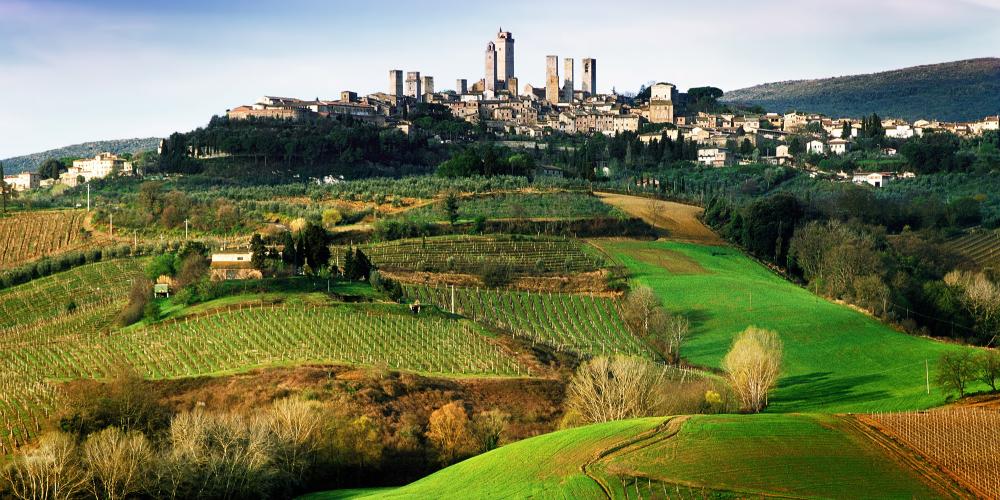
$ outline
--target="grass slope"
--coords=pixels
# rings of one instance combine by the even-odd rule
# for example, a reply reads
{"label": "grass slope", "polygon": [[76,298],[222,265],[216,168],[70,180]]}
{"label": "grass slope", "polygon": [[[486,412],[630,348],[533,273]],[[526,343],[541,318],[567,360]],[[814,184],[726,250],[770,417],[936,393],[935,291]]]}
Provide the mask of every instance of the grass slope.
{"label": "grass slope", "polygon": [[770,111],[783,112],[793,109],[808,112],[816,112],[836,117],[845,116],[859,117],[874,112],[884,116],[914,120],[923,118],[950,121],[968,121],[981,119],[988,115],[995,115],[1000,107],[1000,58],[983,58],[907,68],[879,73],[822,79],[770,83],[728,92],[721,99],[725,102],[760,105]]}
{"label": "grass slope", "polygon": [[612,422],[556,432],[510,444],[488,453],[471,458],[404,487],[393,490],[370,490],[336,491],[305,496],[310,500],[322,500],[344,498],[435,498],[439,499],[496,498],[597,498],[604,495],[600,486],[581,471],[581,466],[601,451],[655,427],[664,420],[662,418]]}
{"label": "grass slope", "polygon": [[777,330],[784,341],[785,349],[783,374],[768,411],[847,412],[892,411],[926,408],[944,403],[945,394],[932,384],[929,396],[925,391],[925,359],[930,361],[932,383],[935,375],[934,366],[941,353],[962,348],[900,333],[852,309],[826,301],[786,281],[732,248],[659,241],[655,242],[598,242],[630,270],[635,280],[652,288],[670,311],[687,315],[692,321],[692,334],[684,347],[683,356],[695,365],[718,367],[735,334],[752,325]]}
{"label": "grass slope", "polygon": [[855,431],[851,425],[839,417],[823,415],[727,415],[691,417],[674,436],[612,457],[603,465],[608,473],[627,476],[637,476],[688,487],[803,498],[938,498],[942,495],[915,471],[897,462],[875,442]]}

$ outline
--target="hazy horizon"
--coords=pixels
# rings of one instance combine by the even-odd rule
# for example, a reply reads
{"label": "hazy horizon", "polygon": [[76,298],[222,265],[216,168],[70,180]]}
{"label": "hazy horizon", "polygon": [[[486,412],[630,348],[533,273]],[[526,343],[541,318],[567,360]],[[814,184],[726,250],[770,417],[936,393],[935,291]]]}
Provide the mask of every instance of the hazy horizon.
{"label": "hazy horizon", "polygon": [[437,90],[452,89],[456,78],[481,79],[483,50],[501,26],[515,35],[516,73],[521,84],[543,85],[545,54],[576,58],[578,87],[583,57],[598,59],[598,90],[634,91],[649,80],[671,81],[683,89],[707,84],[730,90],[767,82],[847,75],[996,55],[989,52],[1000,46],[1000,0],[918,1],[893,0],[825,2],[763,1],[748,9],[745,3],[726,0],[707,5],[671,5],[643,0],[616,11],[583,2],[506,2],[501,14],[493,3],[478,8],[467,2],[445,1],[423,6],[391,2],[396,8],[351,2],[288,1],[280,3],[183,0],[155,6],[121,1],[96,2],[0,0],[0,91],[11,97],[0,115],[0,159],[89,141],[165,135],[205,125],[211,116],[264,95],[335,98],[345,89],[364,94],[386,90],[390,68],[434,76]]}

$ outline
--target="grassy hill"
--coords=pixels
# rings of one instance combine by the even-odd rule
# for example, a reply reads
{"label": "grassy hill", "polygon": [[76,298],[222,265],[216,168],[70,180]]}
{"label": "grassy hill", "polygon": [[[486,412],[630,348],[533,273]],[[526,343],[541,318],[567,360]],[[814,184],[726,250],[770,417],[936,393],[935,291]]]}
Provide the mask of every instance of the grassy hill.
{"label": "grassy hill", "polygon": [[770,111],[781,113],[790,110],[821,113],[831,116],[860,117],[874,112],[882,116],[914,120],[923,118],[950,121],[969,121],[1000,113],[1000,58],[976,59],[913,67],[877,73],[821,79],[777,82],[726,92],[721,101],[732,103],[759,105]]}
{"label": "grassy hill", "polygon": [[[964,348],[900,333],[861,313],[818,297],[776,275],[735,249],[674,242],[601,241],[600,245],[628,267],[636,281],[652,288],[670,311],[687,315],[692,320],[692,333],[682,352],[684,359],[699,366],[719,367],[734,335],[751,325],[777,330],[784,342],[783,376],[773,396],[768,412],[842,412],[897,411],[925,408],[942,404],[946,395],[934,384],[937,360],[944,352]],[[931,392],[926,394],[925,361],[930,361]]]}
{"label": "grassy hill", "polygon": [[667,419],[646,419],[614,422],[561,431],[514,443],[455,465],[399,489],[357,490],[315,494],[304,498],[315,500],[352,498],[497,498],[501,491],[504,498],[595,498],[607,496],[614,498],[745,498],[759,495],[798,498],[940,498],[951,492],[948,484],[903,465],[899,456],[868,437],[854,422],[841,417],[814,415],[722,415]]}
{"label": "grassy hill", "polygon": [[75,158],[90,157],[102,152],[109,152],[117,154],[130,153],[151,150],[156,151],[161,138],[149,137],[151,138],[135,138],[87,142],[63,147],[41,152],[0,160],[3,163],[6,175],[27,171],[35,171],[47,158],[64,158],[71,157]]}

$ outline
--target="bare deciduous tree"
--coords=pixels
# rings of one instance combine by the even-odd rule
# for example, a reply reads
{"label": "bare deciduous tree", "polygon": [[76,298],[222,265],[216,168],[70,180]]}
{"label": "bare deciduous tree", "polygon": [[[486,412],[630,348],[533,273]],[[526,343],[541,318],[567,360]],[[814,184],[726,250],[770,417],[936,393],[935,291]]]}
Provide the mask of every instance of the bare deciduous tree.
{"label": "bare deciduous tree", "polygon": [[974,273],[958,271],[952,271],[945,276],[944,280],[947,285],[959,288],[962,292],[961,297],[962,303],[975,319],[982,333],[996,335],[996,329],[997,323],[1000,318],[1000,286],[994,283],[983,273]]}
{"label": "bare deciduous tree", "polygon": [[89,436],[83,445],[83,454],[88,468],[93,474],[92,491],[96,497],[111,500],[123,499],[139,492],[145,487],[153,454],[153,448],[142,433],[135,431],[125,432],[115,427],[110,427]]}
{"label": "bare deciduous tree", "polygon": [[626,320],[642,335],[647,336],[650,331],[650,323],[657,311],[661,306],[660,300],[649,287],[642,286],[634,289],[627,295],[624,306],[624,315]]}
{"label": "bare deciduous tree", "polygon": [[43,434],[37,448],[23,456],[14,458],[10,463],[2,467],[3,479],[8,483],[11,495],[22,500],[37,499],[66,500],[79,497],[85,490],[89,480],[89,475],[86,470],[79,466],[79,450],[72,436],[59,432]]}
{"label": "bare deciduous tree", "polygon": [[729,352],[723,359],[722,366],[727,373],[731,386],[740,399],[744,410],[757,413],[767,406],[769,393],[776,384],[780,374],[783,348],[780,338],[776,332],[755,327],[749,327],[736,337]]}
{"label": "bare deciduous tree", "polygon": [[613,358],[601,357],[595,358],[583,364],[578,368],[567,389],[567,410],[577,413],[584,422],[593,423],[648,416],[654,413],[663,403],[664,395],[661,386],[665,373],[663,369],[648,361],[636,358],[618,356]]}
{"label": "bare deciduous tree", "polygon": [[281,468],[297,481],[301,481],[319,444],[318,436],[323,427],[323,416],[318,403],[290,398],[285,398],[274,403],[268,411],[267,423],[272,434],[279,444],[275,450],[275,458]]}
{"label": "bare deciduous tree", "polygon": [[989,386],[993,392],[997,392],[997,383],[1000,378],[1000,351],[992,350],[981,353],[978,358],[981,380]]}
{"label": "bare deciduous tree", "polygon": [[473,440],[470,430],[470,423],[464,407],[458,402],[451,402],[434,411],[429,417],[429,427],[426,436],[437,448],[441,462],[447,464],[451,463],[456,459],[468,453],[473,445]]}
{"label": "bare deciduous tree", "polygon": [[510,420],[510,415],[497,409],[482,412],[474,417],[472,424],[474,434],[479,446],[479,450],[483,452],[489,451],[496,448],[501,444],[505,430]]}
{"label": "bare deciduous tree", "polygon": [[968,384],[977,378],[977,366],[972,352],[968,350],[957,351],[949,352],[942,355],[939,362],[937,379],[939,384],[948,389],[954,390],[958,392],[960,397],[964,397]]}

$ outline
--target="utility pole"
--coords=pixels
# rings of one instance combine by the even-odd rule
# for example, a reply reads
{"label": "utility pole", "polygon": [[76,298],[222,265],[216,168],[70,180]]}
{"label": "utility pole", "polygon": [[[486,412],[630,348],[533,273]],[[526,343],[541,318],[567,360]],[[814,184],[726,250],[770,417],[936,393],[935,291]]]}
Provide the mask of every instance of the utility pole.
{"label": "utility pole", "polygon": [[89,212],[91,209],[91,203],[90,186],[88,182],[87,185],[87,211]]}
{"label": "utility pole", "polygon": [[109,215],[109,233],[112,238],[113,236],[113,213]]}
{"label": "utility pole", "polygon": [[455,315],[455,294],[454,285],[451,285],[451,314]]}
{"label": "utility pole", "polygon": [[185,239],[188,239],[188,235],[189,221],[188,219],[185,219]]}
{"label": "utility pole", "polygon": [[926,392],[929,396],[930,392],[929,373],[929,362],[926,358],[925,361],[925,374],[926,388]]}

